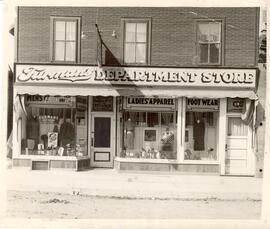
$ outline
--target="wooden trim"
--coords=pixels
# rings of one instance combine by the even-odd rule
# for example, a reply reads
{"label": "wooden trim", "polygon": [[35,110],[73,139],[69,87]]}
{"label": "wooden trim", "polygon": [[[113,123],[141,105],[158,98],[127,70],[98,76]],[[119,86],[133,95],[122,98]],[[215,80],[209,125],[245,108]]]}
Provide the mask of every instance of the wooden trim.
{"label": "wooden trim", "polygon": [[225,165],[226,153],[225,149],[227,132],[227,100],[225,97],[224,99],[220,99],[220,104],[219,123],[219,127],[218,146],[218,156],[220,163],[220,173],[221,175],[225,175]]}
{"label": "wooden trim", "polygon": [[[220,40],[220,48],[219,59],[219,63],[202,63],[198,62],[197,65],[201,67],[203,66],[207,67],[208,66],[220,66],[224,65],[225,62],[224,61],[225,55],[224,57],[225,43],[224,35],[225,27],[225,18],[219,18],[209,19],[211,18],[205,19],[201,19],[197,18],[199,19],[195,19],[195,56],[198,56],[199,58],[199,48],[198,37],[198,23],[203,22],[212,22],[214,21],[219,22],[221,23]],[[207,44],[209,44],[208,42]]]}
{"label": "wooden trim", "polygon": [[261,31],[260,30],[260,8],[258,7],[255,8],[256,13],[255,28],[256,28],[254,36],[255,36],[255,51],[254,62],[254,66],[257,66],[259,61],[259,35]]}
{"label": "wooden trim", "polygon": [[[67,63],[74,64],[80,62],[81,52],[80,53],[81,45],[81,36],[80,38],[81,30],[81,17],[75,16],[77,17],[71,17],[55,16],[51,16],[50,19],[50,61],[53,63],[58,63],[69,64]],[[55,60],[54,52],[55,48],[55,24],[56,20],[67,22],[68,21],[75,21],[76,25],[76,37],[75,44],[76,42],[75,49],[75,61],[59,61]],[[65,43],[66,45],[66,41],[65,39]]]}

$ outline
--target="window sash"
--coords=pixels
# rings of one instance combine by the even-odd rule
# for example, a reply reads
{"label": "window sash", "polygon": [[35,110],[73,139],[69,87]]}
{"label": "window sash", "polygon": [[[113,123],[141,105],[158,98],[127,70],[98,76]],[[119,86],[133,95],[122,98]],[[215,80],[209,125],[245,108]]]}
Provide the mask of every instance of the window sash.
{"label": "window sash", "polygon": [[[79,19],[59,18],[54,18],[53,21],[53,61],[57,61],[62,62],[62,61],[67,62],[75,62],[77,61],[78,43],[78,27]],[[62,39],[56,38],[56,27],[57,22],[64,22],[64,38]],[[74,38],[75,39],[69,38],[67,33],[68,33],[67,29],[68,25],[66,25],[70,22],[74,22],[69,24],[70,25],[74,24],[75,28],[71,29],[75,31]],[[56,48],[58,42],[58,44],[63,43],[64,45],[64,54],[58,56],[61,56],[61,58],[57,58],[58,54],[56,53],[57,49]],[[68,50],[68,47],[74,47],[74,50]]]}
{"label": "window sash", "polygon": [[[200,64],[221,64],[221,60],[222,44],[222,21],[215,22],[215,23],[219,25],[218,30],[213,33],[209,32],[211,30],[208,30],[206,34],[199,34],[199,26],[202,25],[210,25],[214,22],[203,21],[198,21],[197,24],[197,52],[200,58]],[[216,40],[208,40],[204,41],[200,39],[200,36],[205,35],[206,37],[211,35],[215,34],[218,33],[218,39]],[[217,57],[218,61],[211,61],[216,58],[212,55],[215,55],[215,53],[211,52],[211,45],[215,45],[219,47],[217,48],[218,52],[218,56]],[[207,56],[207,61],[203,60],[202,59],[201,57],[203,56],[202,49],[202,45],[207,45],[207,53],[203,54],[206,56]]]}
{"label": "window sash", "polygon": [[[123,52],[123,59],[125,64],[147,64],[148,60],[148,56],[149,38],[149,21],[141,20],[125,20],[124,23],[124,33]],[[127,25],[128,23],[135,24],[135,26],[134,39],[130,39],[130,36],[127,42],[126,40],[127,38]],[[140,37],[140,40],[138,41],[138,34],[137,25],[139,24],[145,24],[146,29],[145,30],[145,38]],[[140,46],[141,47],[144,46],[143,56],[138,56],[139,51],[138,51]],[[134,52],[134,53],[127,52],[127,48],[133,46]],[[145,40],[146,41],[141,41],[141,40]]]}

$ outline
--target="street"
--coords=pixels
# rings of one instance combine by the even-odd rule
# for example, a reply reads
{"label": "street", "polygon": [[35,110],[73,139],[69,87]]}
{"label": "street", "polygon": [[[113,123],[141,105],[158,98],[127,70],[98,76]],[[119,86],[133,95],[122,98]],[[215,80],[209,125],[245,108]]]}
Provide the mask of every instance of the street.
{"label": "street", "polygon": [[125,219],[129,218],[142,219],[219,219],[259,219],[261,210],[261,201],[249,199],[243,200],[224,200],[212,198],[196,199],[186,199],[138,198],[133,198],[105,197],[76,193],[72,194],[56,192],[32,191],[8,191],[7,217],[28,218],[46,218],[53,219],[57,218],[72,219],[99,219],[103,218],[108,219]]}

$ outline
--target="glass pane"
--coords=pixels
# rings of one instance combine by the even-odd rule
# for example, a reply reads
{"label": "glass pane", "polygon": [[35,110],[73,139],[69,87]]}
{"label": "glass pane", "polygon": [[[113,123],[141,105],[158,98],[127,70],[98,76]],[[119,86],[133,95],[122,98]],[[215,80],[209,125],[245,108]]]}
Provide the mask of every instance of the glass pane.
{"label": "glass pane", "polygon": [[66,42],[66,61],[75,61],[76,57],[76,49],[75,47],[76,43],[74,42]]}
{"label": "glass pane", "polygon": [[[149,112],[123,112],[123,122],[121,123],[122,137],[122,150],[120,154],[121,157],[134,158],[139,158],[146,159],[144,158],[159,159],[177,159],[177,145],[176,126],[173,121],[173,113]],[[161,122],[161,116],[164,121]]]}
{"label": "glass pane", "polygon": [[220,45],[218,44],[210,44],[210,63],[219,63],[219,57],[220,49]]}
{"label": "glass pane", "polygon": [[158,126],[159,124],[159,122],[158,113],[152,113],[148,112],[147,115],[147,126],[150,127]]}
{"label": "glass pane", "polygon": [[128,42],[135,42],[136,28],[136,23],[126,23],[125,28],[125,41]]}
{"label": "glass pane", "polygon": [[127,43],[129,44],[125,44],[124,62],[127,63],[135,63],[135,44],[133,44]]}
{"label": "glass pane", "polygon": [[25,134],[21,140],[22,154],[56,156],[80,156],[87,155],[87,97],[79,97],[77,102],[75,97],[53,96],[29,95],[26,97],[27,109],[27,113],[29,116],[23,124],[23,131]]}
{"label": "glass pane", "polygon": [[207,42],[208,40],[208,23],[201,23],[199,24],[198,25],[198,40],[201,42]]}
{"label": "glass pane", "polygon": [[202,23],[198,24],[198,40],[201,42],[219,42],[220,40],[221,27],[221,23],[219,22],[211,22],[207,23]]}
{"label": "glass pane", "polygon": [[146,44],[137,44],[136,49],[136,63],[145,63],[146,61]]}
{"label": "glass pane", "polygon": [[247,127],[239,117],[232,117],[228,118],[228,136],[247,136]]}
{"label": "glass pane", "polygon": [[189,119],[186,123],[185,130],[185,136],[184,149],[185,147],[184,156],[184,160],[217,160],[217,147],[218,125],[217,127],[218,112],[192,112],[190,111],[186,113],[186,117]]}
{"label": "glass pane", "polygon": [[74,21],[68,21],[66,24],[66,40],[71,40],[75,41],[76,39],[76,22]]}
{"label": "glass pane", "polygon": [[173,113],[166,113],[162,112],[161,115],[161,125],[163,125],[168,126],[173,125],[174,120],[173,117]]}
{"label": "glass pane", "polygon": [[55,39],[58,40],[65,40],[65,21],[55,21]]}
{"label": "glass pane", "polygon": [[211,22],[213,23],[209,23],[209,33],[208,40],[211,42],[219,42],[220,40],[221,24],[222,23],[216,22]]}
{"label": "glass pane", "polygon": [[200,44],[199,48],[200,62],[203,63],[208,63],[208,44]]}
{"label": "glass pane", "polygon": [[147,36],[147,24],[145,23],[137,23],[137,37],[136,41],[139,42],[146,42]]}
{"label": "glass pane", "polygon": [[106,147],[110,147],[111,135],[110,136],[111,128],[111,118],[103,117],[95,117],[94,120],[94,147],[104,148]]}
{"label": "glass pane", "polygon": [[64,48],[65,50],[65,42],[60,41],[56,41],[55,44],[55,60],[60,61],[64,61],[64,57],[65,53]]}

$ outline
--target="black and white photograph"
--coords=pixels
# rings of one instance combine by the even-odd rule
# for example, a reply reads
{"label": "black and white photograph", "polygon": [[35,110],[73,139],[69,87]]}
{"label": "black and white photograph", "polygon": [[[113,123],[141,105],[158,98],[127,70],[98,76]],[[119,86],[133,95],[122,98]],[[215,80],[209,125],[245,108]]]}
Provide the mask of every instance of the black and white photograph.
{"label": "black and white photograph", "polygon": [[[10,228],[89,228],[188,228],[195,222],[194,228],[220,228],[217,223],[224,222],[221,228],[267,228],[270,197],[269,177],[270,149],[269,81],[267,77],[267,1],[222,1],[218,4],[212,1],[172,1],[151,3],[143,2],[67,1],[19,1],[7,0],[2,2],[3,22],[3,64],[1,91],[1,123],[3,178],[3,190],[5,197],[3,203],[3,228],[11,223]],[[103,222],[107,226],[102,226],[91,222]],[[20,224],[22,219],[27,224]]]}

